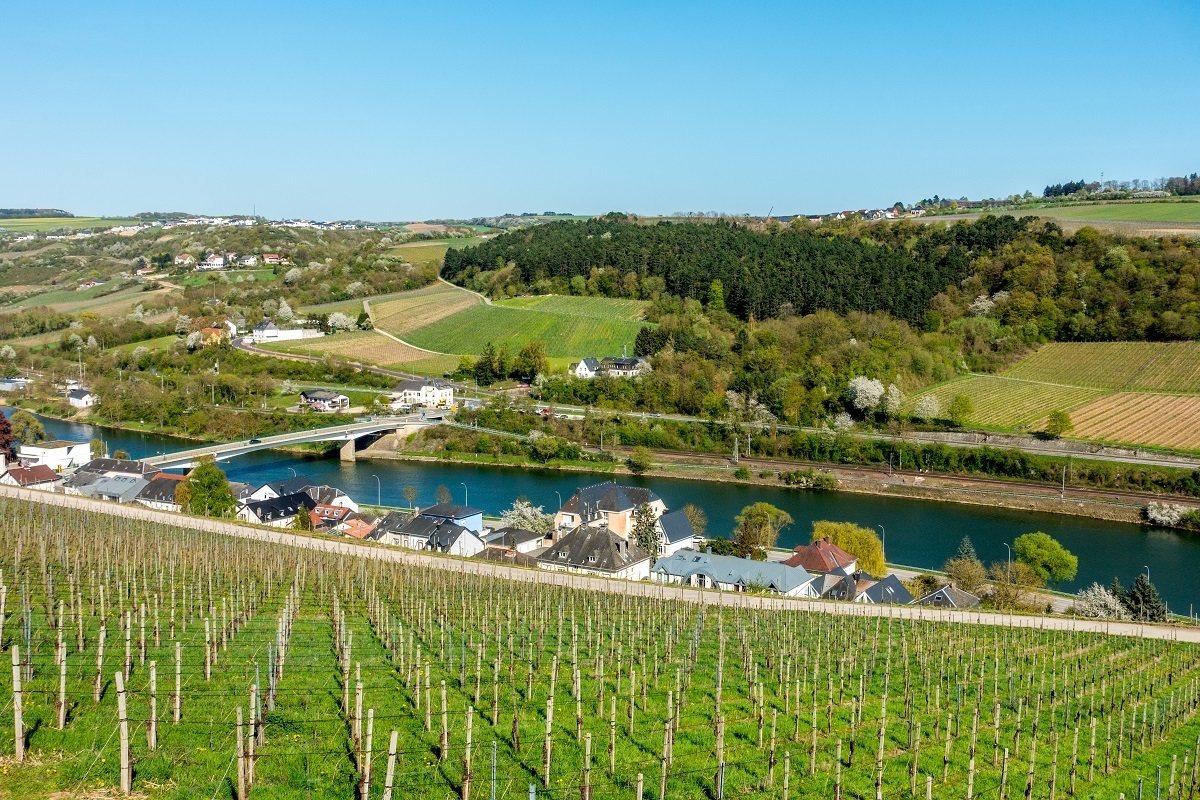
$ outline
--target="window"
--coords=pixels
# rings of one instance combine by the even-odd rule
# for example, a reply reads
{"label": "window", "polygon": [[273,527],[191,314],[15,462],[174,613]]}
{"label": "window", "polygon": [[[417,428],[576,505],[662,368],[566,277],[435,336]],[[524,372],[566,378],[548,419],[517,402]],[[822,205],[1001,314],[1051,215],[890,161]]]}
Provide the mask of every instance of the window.
{"label": "window", "polygon": [[589,555],[588,560],[590,563],[594,563],[598,560],[597,559],[595,555]]}

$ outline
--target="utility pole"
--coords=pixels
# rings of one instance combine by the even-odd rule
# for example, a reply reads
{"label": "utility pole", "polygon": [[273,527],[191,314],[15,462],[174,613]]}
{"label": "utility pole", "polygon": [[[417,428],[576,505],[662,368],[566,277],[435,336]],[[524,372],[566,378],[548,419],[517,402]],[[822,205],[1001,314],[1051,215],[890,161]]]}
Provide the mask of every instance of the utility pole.
{"label": "utility pole", "polygon": [[739,442],[739,436],[735,433],[735,446],[733,456],[733,462],[735,465],[738,464],[739,458],[738,446]]}
{"label": "utility pole", "polygon": [[1067,469],[1064,464],[1062,472],[1062,483],[1060,493],[1060,499],[1065,500],[1065,485],[1066,473]]}

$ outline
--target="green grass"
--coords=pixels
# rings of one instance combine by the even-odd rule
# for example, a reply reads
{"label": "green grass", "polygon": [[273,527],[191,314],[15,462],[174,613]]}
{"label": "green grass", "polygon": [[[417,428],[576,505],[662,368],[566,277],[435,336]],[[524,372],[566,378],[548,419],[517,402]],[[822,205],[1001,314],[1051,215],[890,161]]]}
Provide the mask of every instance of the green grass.
{"label": "green grass", "polygon": [[485,240],[478,237],[469,237],[456,239],[422,240],[398,245],[390,249],[390,253],[401,257],[413,264],[430,263],[440,263],[448,249],[460,249],[478,244]]}
{"label": "green grass", "polygon": [[1136,202],[1089,204],[1055,206],[1030,210],[1022,213],[1065,219],[1080,220],[1147,222],[1200,223],[1200,202],[1192,201],[1172,201],[1150,202]]}
{"label": "green grass", "polygon": [[207,285],[212,282],[221,281],[237,282],[238,280],[255,282],[260,281],[270,281],[276,277],[272,269],[246,269],[244,270],[228,270],[212,272],[193,272],[181,277],[172,277],[167,279],[172,283],[191,287]]}
{"label": "green grass", "polygon": [[105,228],[117,226],[138,224],[145,221],[131,218],[114,218],[75,217],[71,218],[34,218],[0,219],[0,229],[11,231],[36,232],[46,232],[61,228],[79,229],[84,228]]}
{"label": "green grass", "polygon": [[117,350],[132,353],[140,347],[144,347],[153,350],[169,350],[181,337],[173,334],[165,336],[136,342],[132,342],[118,347]]}
{"label": "green grass", "polygon": [[1102,390],[1079,387],[1063,387],[1017,380],[996,376],[970,376],[933,387],[909,398],[904,407],[911,412],[923,396],[937,397],[944,417],[953,398],[958,395],[968,396],[974,409],[967,420],[970,425],[979,427],[1024,430],[1039,430],[1048,413],[1055,410],[1070,411],[1104,395]]}
{"label": "green grass", "polygon": [[1009,377],[1109,390],[1172,392],[1200,392],[1200,342],[1115,342],[1111,343],[1055,343],[1045,345],[1004,374]]}
{"label": "green grass", "polygon": [[495,305],[472,307],[404,335],[406,340],[419,347],[448,353],[479,354],[489,342],[496,348],[506,346],[514,353],[528,343],[539,340],[546,342],[549,357],[576,358],[621,354],[623,345],[632,351],[634,340],[643,323],[618,318],[608,319]]}
{"label": "green grass", "polygon": [[648,303],[644,301],[584,296],[547,295],[543,296],[520,297],[496,301],[496,306],[548,312],[570,316],[607,320],[616,319],[627,321],[639,321],[643,319]]}

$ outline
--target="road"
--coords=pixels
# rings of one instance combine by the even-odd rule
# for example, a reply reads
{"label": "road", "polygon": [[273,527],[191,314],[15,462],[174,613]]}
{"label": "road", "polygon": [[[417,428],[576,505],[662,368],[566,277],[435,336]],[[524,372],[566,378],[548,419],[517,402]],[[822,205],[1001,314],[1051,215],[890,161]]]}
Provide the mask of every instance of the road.
{"label": "road", "polygon": [[120,505],[87,498],[0,485],[0,495],[41,503],[104,513],[166,526],[183,525],[198,530],[245,539],[324,552],[434,568],[486,577],[635,596],[668,599],[699,604],[773,610],[786,610],[860,617],[885,617],[966,624],[991,625],[1106,634],[1200,644],[1200,627],[1104,621],[1060,616],[1015,615],[992,611],[971,611],[908,606],[879,606],[722,592],[678,586],[616,580],[508,566],[476,560],[456,558],[346,540],[303,535],[276,529],[259,528],[229,521],[186,517],[130,504]]}

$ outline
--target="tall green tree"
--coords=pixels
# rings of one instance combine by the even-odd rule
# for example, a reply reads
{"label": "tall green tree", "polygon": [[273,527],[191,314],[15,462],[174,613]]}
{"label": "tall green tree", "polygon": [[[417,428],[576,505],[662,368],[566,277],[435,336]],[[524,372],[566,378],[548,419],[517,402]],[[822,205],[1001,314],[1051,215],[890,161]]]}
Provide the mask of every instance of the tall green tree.
{"label": "tall green tree", "polygon": [[642,503],[635,511],[635,521],[631,536],[639,548],[651,556],[651,564],[655,563],[658,557],[660,544],[660,537],[657,530],[657,520],[652,510],[648,504]]}
{"label": "tall green tree", "polygon": [[32,414],[23,410],[19,410],[11,417],[11,431],[20,445],[33,445],[46,440],[46,434],[43,424]]}
{"label": "tall green tree", "polygon": [[453,495],[450,489],[444,485],[439,485],[435,491],[435,498],[438,504],[448,504],[453,502]]}
{"label": "tall green tree", "polygon": [[780,531],[794,522],[793,518],[786,512],[768,503],[758,502],[743,508],[740,514],[735,517],[736,524],[734,541],[741,556],[763,561],[766,557],[766,551],[776,545]]}
{"label": "tall green tree", "polygon": [[477,383],[481,386],[487,386],[495,382],[500,376],[497,371],[497,354],[492,342],[487,342],[474,363],[474,376]]}
{"label": "tall green tree", "polygon": [[812,541],[828,538],[831,542],[856,558],[859,570],[876,577],[883,577],[886,573],[886,566],[881,539],[873,530],[848,522],[817,521],[813,523]]}
{"label": "tall green tree", "polygon": [[526,344],[518,353],[513,364],[513,372],[515,376],[532,380],[539,374],[546,374],[549,368],[548,364],[547,347],[544,341],[538,340]]}
{"label": "tall green tree", "polygon": [[[213,517],[222,517],[231,515],[236,508],[237,502],[232,493],[225,474],[210,457],[203,461],[193,469],[184,482],[187,504],[184,510],[190,513]],[[178,501],[179,494],[178,489],[176,495]]]}
{"label": "tall green tree", "polygon": [[955,557],[961,559],[967,559],[977,561],[979,560],[973,544],[968,536],[964,536],[960,543],[958,550]]}
{"label": "tall green tree", "polygon": [[1167,620],[1167,610],[1156,589],[1144,573],[1140,573],[1130,588],[1119,595],[1123,604],[1133,618],[1141,621],[1159,622]]}
{"label": "tall green tree", "polygon": [[1073,423],[1070,416],[1067,412],[1060,410],[1055,410],[1048,415],[1046,424],[1044,430],[1045,434],[1052,438],[1057,438],[1069,434],[1073,429]]}
{"label": "tall green tree", "polygon": [[1077,572],[1078,558],[1045,532],[1033,532],[1022,535],[1015,540],[1012,549],[1018,560],[1028,565],[1044,580],[1050,583],[1057,583],[1073,579]]}

